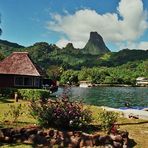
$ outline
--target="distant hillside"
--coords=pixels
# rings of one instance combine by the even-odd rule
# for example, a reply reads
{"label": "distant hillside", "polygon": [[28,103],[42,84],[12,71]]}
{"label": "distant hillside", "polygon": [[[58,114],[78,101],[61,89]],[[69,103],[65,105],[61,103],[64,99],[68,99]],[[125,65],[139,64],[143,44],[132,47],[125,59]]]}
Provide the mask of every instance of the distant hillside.
{"label": "distant hillside", "polygon": [[97,64],[96,62],[98,58],[98,55],[83,54],[80,49],[75,49],[71,43],[69,43],[66,47],[61,49],[59,48],[55,45],[50,45],[46,43],[40,42],[41,43],[37,43],[32,46],[25,48],[25,51],[28,51],[30,54],[33,60],[41,66],[46,69],[47,68],[52,65],[53,65],[57,66],[62,67],[65,69],[81,69],[82,66],[89,67],[97,66]]}
{"label": "distant hillside", "polygon": [[[96,44],[92,44],[92,53],[91,50],[91,46],[89,46],[90,48],[79,49],[75,49],[72,43],[67,44],[67,46],[63,48],[62,49],[53,44],[49,44],[45,42],[40,42],[28,47],[26,47],[13,43],[6,41],[0,40],[0,53],[1,57],[0,59],[3,59],[3,56],[7,56],[14,51],[28,51],[33,60],[41,67],[46,70],[47,69],[51,66],[62,67],[65,69],[72,69],[79,70],[83,67],[98,67],[103,66],[112,67],[128,63],[130,61],[136,61],[147,60],[148,58],[148,49],[147,51],[141,50],[133,50],[125,49],[118,52],[110,52],[108,48],[106,47],[105,43],[100,43],[103,44],[99,47],[101,47],[102,45],[101,52],[99,48],[93,48],[93,46],[97,47],[98,41],[95,41],[95,36],[98,40],[98,35],[100,39],[103,40],[101,36],[96,33],[90,33],[93,35],[90,35],[90,38],[91,42],[93,37],[94,39],[93,43],[97,43]],[[85,47],[87,47],[88,43],[87,43]]]}
{"label": "distant hillside", "polygon": [[30,46],[26,48],[25,47],[25,51],[28,51],[31,57],[34,61],[35,62],[43,68],[45,68],[45,69],[51,65],[56,65],[56,61],[51,60],[51,58],[50,58],[52,54],[52,52],[56,51],[57,50],[61,50],[55,45],[49,44],[45,42],[40,42],[36,43],[32,46]]}
{"label": "distant hillside", "polygon": [[148,50],[140,50],[132,49],[134,50],[126,49],[122,49],[124,50],[120,50],[119,52],[114,52],[106,54],[104,54],[104,55],[100,57],[101,65],[113,66],[117,66],[120,65],[125,64],[131,61],[146,60],[148,59]]}
{"label": "distant hillside", "polygon": [[4,40],[0,40],[0,52],[4,54],[4,55],[8,55],[14,51],[17,51],[21,49],[22,48],[23,48],[25,47],[16,43],[14,43]]}

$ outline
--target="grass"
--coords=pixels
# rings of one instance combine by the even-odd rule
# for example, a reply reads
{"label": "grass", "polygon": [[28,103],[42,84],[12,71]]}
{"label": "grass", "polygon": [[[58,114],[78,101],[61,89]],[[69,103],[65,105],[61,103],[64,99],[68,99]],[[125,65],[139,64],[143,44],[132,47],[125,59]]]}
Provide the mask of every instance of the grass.
{"label": "grass", "polygon": [[[148,148],[148,120],[136,119],[119,118],[118,119],[117,124],[119,125],[119,129],[121,130],[128,131],[129,133],[130,143],[131,147],[130,148],[134,147],[135,148]],[[89,107],[93,113],[94,123],[95,124],[99,124],[99,122],[97,116],[101,109],[99,107],[93,106],[89,106]]]}
{"label": "grass", "polygon": [[[29,114],[29,103],[30,102],[26,101],[19,100],[19,102],[16,102],[12,99],[10,99],[0,98],[0,127],[17,127],[23,127],[29,125],[37,124],[36,120]],[[131,139],[130,142],[132,146],[130,147],[139,148],[147,148],[148,144],[148,121],[143,120],[139,119],[133,119],[119,118],[117,123],[119,124],[119,128],[122,130],[125,130],[129,132],[129,138]],[[23,113],[18,119],[18,120],[17,124],[10,124],[13,120],[13,118],[9,115],[7,113],[7,117],[6,114],[10,109],[10,105],[17,104],[19,104],[20,102],[23,106]],[[92,124],[98,125],[99,123],[98,116],[97,118],[99,111],[100,113],[100,108],[95,106],[86,106],[92,111],[93,115],[93,118],[94,120]],[[29,148],[31,147],[30,145],[18,144],[9,145],[11,144],[6,144],[4,145],[0,145],[0,147],[5,148],[9,147],[22,148]],[[102,134],[105,132],[101,132]],[[96,131],[99,132],[100,134],[100,131]],[[8,122],[3,122],[6,121]]]}
{"label": "grass", "polygon": [[[1,101],[1,100],[5,100],[3,98],[1,99],[0,97],[0,123],[0,127],[17,126],[17,127],[21,126],[19,127],[25,126],[29,124],[36,124],[36,120],[29,114],[29,103],[30,102],[26,101],[19,100],[19,102],[15,102],[13,99],[9,99],[6,101]],[[10,105],[17,105],[20,104],[22,105],[22,110],[23,114],[21,115],[20,116],[17,121],[18,124],[12,124],[13,119],[14,120],[12,116],[9,113],[10,109],[11,111]],[[9,125],[10,124],[12,125]]]}
{"label": "grass", "polygon": [[1,148],[32,148],[32,146],[30,145],[24,144],[20,144],[16,143],[18,144],[6,144],[0,145]]}
{"label": "grass", "polygon": [[[133,145],[135,142],[135,147],[133,148],[147,148],[148,146],[148,121],[137,119],[121,119],[117,122],[120,124],[120,129],[123,130],[127,130],[129,133],[130,140],[131,139],[135,140],[133,142]],[[132,140],[131,141],[132,143]]]}

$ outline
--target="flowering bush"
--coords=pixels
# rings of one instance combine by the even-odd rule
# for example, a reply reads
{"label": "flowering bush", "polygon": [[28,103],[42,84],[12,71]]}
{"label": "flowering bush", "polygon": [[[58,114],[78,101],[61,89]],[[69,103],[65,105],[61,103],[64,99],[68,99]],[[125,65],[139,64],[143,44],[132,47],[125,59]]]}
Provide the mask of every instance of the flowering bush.
{"label": "flowering bush", "polygon": [[88,109],[84,109],[83,104],[76,101],[70,101],[68,97],[66,96],[67,95],[63,96],[54,101],[55,100],[50,100],[47,102],[32,102],[31,105],[31,113],[38,121],[41,126],[54,126],[62,128],[79,128],[91,122],[91,113]]}

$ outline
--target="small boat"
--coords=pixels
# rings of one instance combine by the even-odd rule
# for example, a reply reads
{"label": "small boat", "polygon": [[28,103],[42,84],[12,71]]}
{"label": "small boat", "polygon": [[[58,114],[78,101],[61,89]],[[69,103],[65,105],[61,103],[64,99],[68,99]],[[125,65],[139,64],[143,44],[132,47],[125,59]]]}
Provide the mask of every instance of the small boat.
{"label": "small boat", "polygon": [[88,81],[80,81],[80,83],[79,87],[87,88],[88,87],[92,87],[92,83]]}

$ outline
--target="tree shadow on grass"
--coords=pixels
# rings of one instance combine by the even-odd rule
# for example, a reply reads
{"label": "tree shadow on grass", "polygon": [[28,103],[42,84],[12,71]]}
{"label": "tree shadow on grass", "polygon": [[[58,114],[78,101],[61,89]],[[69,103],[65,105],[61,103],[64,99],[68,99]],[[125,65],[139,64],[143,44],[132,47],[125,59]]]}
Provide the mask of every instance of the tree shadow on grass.
{"label": "tree shadow on grass", "polygon": [[136,122],[128,123],[124,123],[118,124],[119,126],[126,125],[136,125],[148,123],[148,121],[144,121],[140,122]]}
{"label": "tree shadow on grass", "polygon": [[0,128],[14,128],[28,126],[36,126],[36,123],[30,122],[23,122],[19,121],[13,122],[8,120],[4,120],[6,121],[0,122]]}
{"label": "tree shadow on grass", "polygon": [[13,103],[15,102],[6,97],[0,97],[0,102],[3,103]]}
{"label": "tree shadow on grass", "polygon": [[101,126],[99,125],[90,125],[92,124],[85,126],[79,129],[83,132],[85,132],[90,134],[96,132],[97,131],[101,131]]}
{"label": "tree shadow on grass", "polygon": [[129,139],[128,147],[130,148],[134,148],[137,144],[133,139]]}
{"label": "tree shadow on grass", "polygon": [[96,125],[88,124],[90,125],[86,125],[82,127],[78,128],[68,128],[54,127],[54,128],[60,131],[79,131],[84,132],[88,134],[91,134],[96,132],[97,130],[97,132],[100,131],[101,131],[101,126],[100,125]]}

